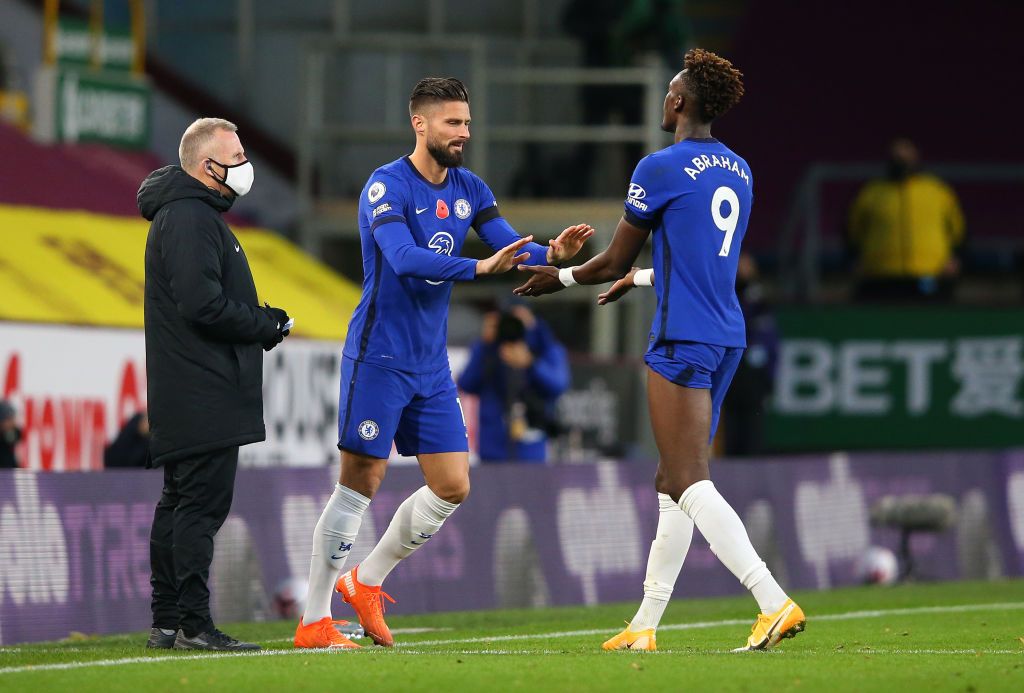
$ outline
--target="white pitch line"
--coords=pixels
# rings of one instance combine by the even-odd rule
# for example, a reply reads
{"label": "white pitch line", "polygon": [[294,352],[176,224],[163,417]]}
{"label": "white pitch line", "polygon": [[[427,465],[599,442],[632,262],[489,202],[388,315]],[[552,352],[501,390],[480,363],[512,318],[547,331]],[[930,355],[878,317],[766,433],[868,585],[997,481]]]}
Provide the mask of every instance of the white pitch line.
{"label": "white pitch line", "polygon": [[890,649],[856,648],[847,651],[841,650],[836,652],[841,653],[868,655],[875,654],[900,654],[917,655],[921,654],[962,655],[966,654],[973,655],[1011,655],[1024,656],[1024,649],[1018,650],[983,650],[961,649],[904,649],[900,648]]}
{"label": "white pitch line", "polygon": [[[245,657],[328,654],[342,657],[344,653],[299,649],[281,649],[242,653],[205,653],[189,655],[141,657],[20,666],[0,668],[0,675],[39,671],[65,670],[138,664],[150,664],[173,661],[205,660]],[[467,650],[459,652],[431,652],[412,649],[426,646],[502,642],[608,634],[608,629],[588,629],[537,634],[512,635],[412,642],[400,645],[395,649],[402,654],[562,654],[556,650]],[[1024,602],[996,603],[854,611],[835,614],[812,615],[811,621],[838,621],[902,615],[962,613],[970,612],[1014,610],[1024,609]],[[1024,650],[916,649],[877,649],[854,647],[839,652],[854,654],[1024,654]],[[750,619],[727,619],[723,620],[663,625],[658,630],[686,630],[746,624]],[[386,652],[387,648],[365,648],[362,652]]]}
{"label": "white pitch line", "polygon": [[132,664],[158,663],[162,662],[232,658],[270,656],[309,653],[308,650],[264,650],[255,652],[217,653],[209,653],[190,655],[141,657],[114,659],[35,665],[27,665],[0,669],[0,674],[7,674],[34,671],[66,670],[83,668],[116,666]]}
{"label": "white pitch line", "polygon": [[814,616],[811,620],[821,620],[830,621],[900,615],[951,613],[958,613],[993,610],[1015,610],[1024,609],[1024,602],[1011,602],[1009,603],[1001,603],[923,607],[913,607],[882,610],[869,610]]}
{"label": "white pitch line", "polygon": [[[468,650],[446,651],[443,654],[448,655],[533,655],[537,654],[544,655],[554,655],[567,654],[562,650],[518,650],[496,649],[482,649],[480,650]],[[395,653],[401,655],[433,655],[442,654],[436,651],[420,650],[414,650],[405,648]]]}
{"label": "white pitch line", "polygon": [[[809,621],[837,621],[900,615],[956,613],[978,611],[1024,609],[1024,602],[905,608],[849,612],[837,614],[811,615]],[[408,643],[399,643],[398,647],[412,647],[437,645],[516,641],[551,638],[599,635],[610,633],[609,629],[588,629],[541,634],[501,635],[497,636],[442,640],[417,641]],[[659,626],[659,631],[678,630],[690,630],[726,626],[750,624],[751,619],[728,619],[726,620],[672,624]]]}
{"label": "white pitch line", "polygon": [[[898,655],[921,655],[925,654],[944,655],[1009,655],[1024,656],[1024,649],[1018,650],[931,649],[894,649],[853,648],[841,650],[803,650],[800,654],[824,654],[871,655],[875,654]],[[559,650],[521,650],[499,649],[462,650],[448,650],[441,652],[430,650],[416,650],[408,648],[401,648],[388,656],[404,655],[550,655],[577,654]],[[642,651],[623,651],[623,656],[651,657],[686,654],[694,654],[695,650],[679,649],[660,649],[654,652]],[[734,654],[731,649],[699,649],[701,655],[723,655]],[[768,652],[745,653],[751,656],[782,656],[785,650],[772,650]]]}

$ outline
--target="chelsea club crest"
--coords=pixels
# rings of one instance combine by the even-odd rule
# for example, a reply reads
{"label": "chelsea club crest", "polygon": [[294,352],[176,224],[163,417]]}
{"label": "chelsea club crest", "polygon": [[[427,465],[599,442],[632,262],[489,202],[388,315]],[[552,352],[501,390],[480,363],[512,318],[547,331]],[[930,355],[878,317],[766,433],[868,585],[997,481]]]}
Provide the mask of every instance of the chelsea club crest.
{"label": "chelsea club crest", "polygon": [[358,433],[361,438],[368,441],[376,439],[379,433],[379,426],[374,420],[365,420],[358,425]]}

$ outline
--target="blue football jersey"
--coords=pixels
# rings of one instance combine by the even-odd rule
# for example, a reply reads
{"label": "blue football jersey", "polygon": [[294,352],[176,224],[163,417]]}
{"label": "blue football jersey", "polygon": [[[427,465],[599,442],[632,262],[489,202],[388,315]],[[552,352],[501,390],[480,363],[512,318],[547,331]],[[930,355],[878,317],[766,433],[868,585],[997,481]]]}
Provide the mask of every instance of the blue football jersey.
{"label": "blue football jersey", "polygon": [[[475,279],[476,260],[460,257],[466,236],[471,226],[490,247],[498,249],[520,238],[500,216],[494,195],[480,178],[464,168],[449,168],[444,183],[434,184],[425,179],[406,156],[374,170],[359,197],[359,222],[364,276],[362,297],[350,321],[344,349],[344,356],[408,372],[430,373],[448,366],[446,345],[448,308],[453,281]],[[543,263],[547,247],[531,243],[523,249],[531,254],[528,263]]]}
{"label": "blue football jersey", "polygon": [[652,343],[668,341],[690,341],[729,347],[746,347],[744,318],[734,289],[741,244],[746,231],[752,202],[752,175],[746,162],[718,140],[707,138],[684,140],[641,159],[634,172],[625,202],[625,218],[634,225],[652,230],[654,270],[657,306],[650,337]]}

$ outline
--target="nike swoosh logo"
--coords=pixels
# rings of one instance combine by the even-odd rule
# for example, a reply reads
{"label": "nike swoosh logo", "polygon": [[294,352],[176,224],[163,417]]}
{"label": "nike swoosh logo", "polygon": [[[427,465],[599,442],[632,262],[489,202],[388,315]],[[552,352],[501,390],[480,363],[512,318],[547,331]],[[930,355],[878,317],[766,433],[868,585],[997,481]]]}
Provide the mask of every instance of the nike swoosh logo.
{"label": "nike swoosh logo", "polygon": [[779,626],[790,614],[793,610],[795,605],[791,605],[785,609],[766,631],[766,639],[770,642],[775,634],[776,630]]}
{"label": "nike swoosh logo", "polygon": [[416,215],[421,214],[429,209],[429,207],[427,208],[421,208],[423,209],[417,208],[416,211]]}
{"label": "nike swoosh logo", "polygon": [[337,556],[332,554],[331,559],[333,560],[337,560],[342,558],[345,556]]}

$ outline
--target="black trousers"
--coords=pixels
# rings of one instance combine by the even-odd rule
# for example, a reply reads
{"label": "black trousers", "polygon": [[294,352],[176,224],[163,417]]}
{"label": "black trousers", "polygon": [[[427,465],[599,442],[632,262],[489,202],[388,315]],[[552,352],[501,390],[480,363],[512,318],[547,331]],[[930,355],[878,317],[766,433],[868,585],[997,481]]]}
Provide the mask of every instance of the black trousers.
{"label": "black trousers", "polygon": [[210,611],[210,594],[207,584],[214,546],[213,539],[229,513],[232,500],[238,453],[238,446],[214,451],[165,465],[163,493],[156,507],[151,533],[150,549],[153,626],[168,629],[182,629],[189,637],[213,627]]}

